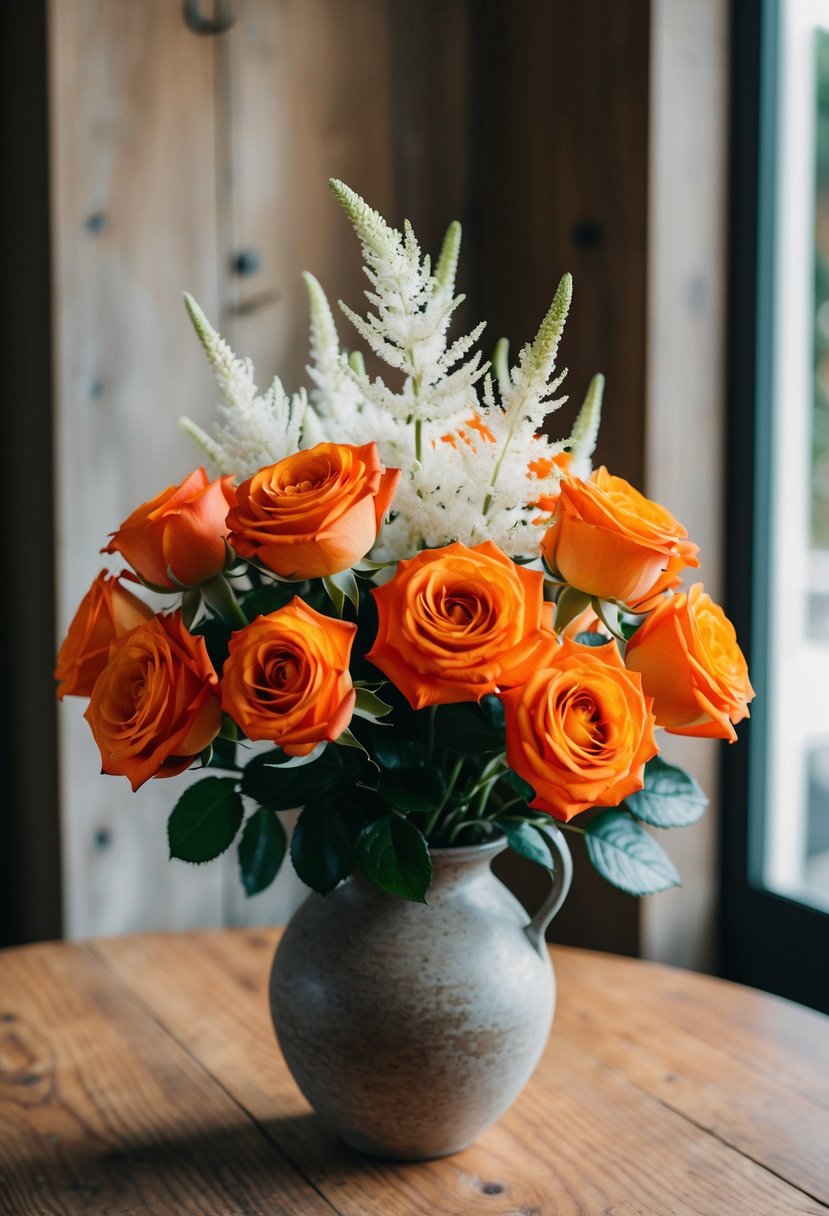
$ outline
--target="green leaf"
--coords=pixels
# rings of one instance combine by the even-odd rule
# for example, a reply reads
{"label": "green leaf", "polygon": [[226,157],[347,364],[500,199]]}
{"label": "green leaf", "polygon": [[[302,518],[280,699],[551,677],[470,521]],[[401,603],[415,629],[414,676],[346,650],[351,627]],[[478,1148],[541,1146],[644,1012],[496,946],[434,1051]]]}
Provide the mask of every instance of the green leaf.
{"label": "green leaf", "polygon": [[241,597],[245,614],[251,621],[260,615],[269,615],[287,605],[301,590],[300,584],[294,583],[274,582],[265,584],[246,593]]}
{"label": "green leaf", "polygon": [[624,636],[620,630],[620,608],[615,602],[593,597],[591,602],[594,612],[608,633],[624,642]]}
{"label": "green leaf", "polygon": [[241,880],[247,895],[251,896],[264,890],[274,881],[287,850],[287,839],[283,825],[272,810],[260,806],[246,821],[238,848],[238,855]]}
{"label": "green leaf", "polygon": [[536,796],[535,790],[527,781],[511,769],[506,773],[506,778],[517,794],[523,798],[526,803],[530,803]]}
{"label": "green leaf", "polygon": [[[359,588],[353,571],[349,568],[323,578],[323,583],[329,595],[333,601],[332,588],[336,590],[341,602],[345,599],[349,600],[357,613],[360,606],[360,597]],[[341,606],[337,611],[342,614]]]}
{"label": "green leaf", "polygon": [[555,630],[560,632],[583,612],[590,604],[591,600],[590,596],[570,586],[565,586],[558,597],[555,613]]}
{"label": "green leaf", "polygon": [[426,766],[413,767],[399,766],[383,772],[377,784],[377,793],[392,805],[405,812],[431,811],[442,801],[446,788],[445,776],[442,770]]}
{"label": "green leaf", "polygon": [[383,701],[376,693],[366,688],[357,688],[354,710],[355,715],[374,721],[387,715],[392,712],[392,706]]}
{"label": "green leaf", "polygon": [[553,869],[551,854],[543,832],[529,823],[496,822],[496,825],[506,836],[510,848],[518,854],[537,864],[552,873]]}
{"label": "green leaf", "polygon": [[645,788],[627,797],[625,804],[635,818],[658,828],[686,827],[696,823],[702,816],[708,804],[708,799],[693,777],[680,768],[668,764],[656,755],[645,767]]}
{"label": "green leaf", "polygon": [[322,580],[323,586],[331,602],[338,617],[342,617],[345,600],[345,596],[343,592],[331,578],[326,576]]}
{"label": "green leaf", "polygon": [[359,751],[364,756],[366,760],[376,768],[378,767],[364,744],[352,733],[350,729],[346,728],[333,742],[339,746]]}
{"label": "green leaf", "polygon": [[437,712],[436,725],[439,738],[449,748],[463,755],[485,755],[503,751],[505,747],[504,729],[495,724],[492,710],[488,705],[486,709],[473,704],[462,703],[440,707]]}
{"label": "green leaf", "polygon": [[236,788],[238,783],[235,778],[208,777],[188,788],[179,799],[168,820],[168,836],[170,856],[192,863],[202,863],[212,860],[229,848],[241,824],[244,813],[242,799]]}
{"label": "green leaf", "polygon": [[242,775],[241,792],[255,800],[258,804],[272,810],[287,810],[301,807],[309,796],[316,796],[330,789],[344,778],[344,771],[335,749],[326,747],[321,755],[310,764],[284,767],[278,760],[285,754],[278,750],[265,753],[256,757],[247,764]]}
{"label": "green leaf", "polygon": [[425,896],[431,881],[432,867],[426,839],[411,821],[395,816],[388,816],[377,820],[365,829],[359,841],[358,860],[361,868],[369,880],[386,893],[425,904]]}
{"label": "green leaf", "polygon": [[327,894],[350,874],[355,862],[358,840],[365,824],[365,818],[360,808],[347,800],[318,799],[307,805],[298,818],[291,841],[290,850],[292,862],[300,879],[319,894]]}
{"label": "green leaf", "polygon": [[401,767],[412,768],[423,767],[426,763],[426,748],[420,740],[401,738],[399,730],[395,730],[382,733],[377,732],[377,738],[372,740],[372,752],[376,760],[382,768],[393,769]]}
{"label": "green leaf", "polygon": [[209,763],[211,767],[227,770],[240,770],[236,758],[236,743],[219,735],[214,738],[212,746],[212,755]]}
{"label": "green leaf", "polygon": [[591,822],[585,833],[585,841],[591,862],[603,877],[622,890],[634,895],[646,895],[681,885],[679,876],[669,857],[649,834],[624,811],[609,809],[604,811]]}
{"label": "green leaf", "polygon": [[197,586],[185,590],[182,596],[181,612],[182,614],[182,622],[187,630],[191,631],[196,622],[202,606],[201,594]]}

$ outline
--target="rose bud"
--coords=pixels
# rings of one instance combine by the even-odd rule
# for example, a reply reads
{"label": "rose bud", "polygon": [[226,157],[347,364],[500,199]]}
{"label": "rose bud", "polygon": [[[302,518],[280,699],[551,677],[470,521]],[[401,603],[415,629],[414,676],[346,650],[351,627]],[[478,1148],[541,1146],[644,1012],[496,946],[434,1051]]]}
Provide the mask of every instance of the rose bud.
{"label": "rose bud", "polygon": [[628,669],[641,673],[644,690],[652,698],[657,724],[673,734],[737,740],[734,724],[749,716],[748,704],[755,695],[750,683],[746,661],[737,643],[734,628],[721,609],[704,591],[701,583],[696,583],[686,592],[665,597],[640,626],[627,644],[625,660]]}
{"label": "rose bud", "polygon": [[687,533],[665,508],[643,496],[622,478],[612,476],[602,467],[593,473],[589,483],[573,477],[564,477],[553,505],[553,520],[541,543],[541,551],[548,564],[567,584],[592,597],[616,601],[629,605],[649,594]]}
{"label": "rose bud", "polygon": [[224,477],[211,483],[204,469],[199,467],[177,487],[170,486],[155,498],[139,506],[120,526],[103,552],[120,552],[144,582],[155,588],[171,590],[203,583],[222,572],[227,560],[226,538],[228,534],[226,519],[229,505],[233,502],[232,477]]}

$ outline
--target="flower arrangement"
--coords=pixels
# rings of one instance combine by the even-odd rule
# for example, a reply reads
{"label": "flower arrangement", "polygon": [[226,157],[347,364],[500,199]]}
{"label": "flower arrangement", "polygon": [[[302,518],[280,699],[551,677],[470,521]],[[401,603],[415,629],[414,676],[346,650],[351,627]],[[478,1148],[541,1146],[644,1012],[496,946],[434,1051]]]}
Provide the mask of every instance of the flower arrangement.
{"label": "flower arrangement", "polygon": [[[279,813],[302,806],[290,844],[291,861],[306,884],[325,894],[357,868],[385,892],[424,902],[431,877],[430,849],[480,843],[502,834],[515,851],[548,868],[553,864],[543,826],[551,819],[582,836],[593,864],[611,882],[634,895],[662,890],[680,881],[671,861],[644,825],[666,828],[692,824],[707,804],[693,778],[660,758],[657,731],[733,740],[753,693],[732,625],[698,584],[683,590],[682,574],[698,564],[697,548],[670,513],[603,468],[591,470],[604,382],[595,376],[570,436],[554,442],[541,430],[546,416],[562,404],[555,361],[571,298],[571,278],[563,278],[535,339],[511,366],[506,341],[497,343],[490,368],[474,350],[484,326],[449,343],[449,323],[463,297],[454,292],[461,228],[450,225],[433,271],[408,224],[398,233],[346,185],[330,184],[361,241],[370,288],[366,316],[340,305],[365,346],[397,375],[397,388],[369,376],[360,352],[342,352],[331,308],[315,278],[305,275],[310,301],[310,388],[288,396],[278,379],[260,395],[250,362],[237,359],[189,296],[186,307],[222,390],[219,420],[211,435],[183,419],[218,476],[198,470],[132,512],[103,551],[124,558],[131,570],[100,574],[81,603],[57,658],[58,695],[82,695],[105,773],[126,776],[133,787],[198,766],[207,772],[184,792],[168,819],[170,855],[196,864],[216,858],[237,840],[241,880],[250,895],[271,884],[289,847]],[[141,587],[168,598],[160,612],[134,592]]]}

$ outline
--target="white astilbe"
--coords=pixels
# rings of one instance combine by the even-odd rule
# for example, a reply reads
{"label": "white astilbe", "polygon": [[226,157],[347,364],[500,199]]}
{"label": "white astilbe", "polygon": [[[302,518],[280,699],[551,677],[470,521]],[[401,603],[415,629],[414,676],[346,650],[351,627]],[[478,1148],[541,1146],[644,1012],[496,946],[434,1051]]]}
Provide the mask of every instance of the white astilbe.
{"label": "white astilbe", "polygon": [[533,342],[522,349],[516,366],[509,370],[507,342],[498,342],[493,360],[494,383],[477,352],[468,357],[484,326],[447,346],[448,325],[463,296],[454,294],[461,230],[458,224],[449,225],[433,275],[429,258],[423,256],[409,224],[397,233],[354,192],[338,181],[330,184],[361,240],[371,289],[366,293],[373,310],[364,318],[340,305],[370,349],[402,376],[402,386],[393,391],[381,378],[369,381],[359,352],[343,353],[330,306],[316,278],[304,275],[310,306],[310,402],[302,390],[289,399],[277,379],[265,395],[258,396],[250,361],[237,359],[188,296],[187,307],[225,397],[212,437],[185,419],[184,425],[219,471],[242,477],[299,449],[324,441],[361,445],[376,441],[383,463],[402,472],[390,515],[370,556],[390,562],[457,539],[469,545],[493,539],[506,554],[529,561],[537,557],[552,498],[558,493],[564,452],[572,473],[587,478],[599,423],[604,378],[594,377],[569,439],[551,440],[541,430],[545,417],[567,399],[554,397],[565,374],[555,374],[555,361],[572,294],[571,276],[565,276]]}
{"label": "white astilbe", "polygon": [[223,401],[218,405],[219,421],[214,427],[212,437],[189,418],[181,418],[181,426],[201,448],[217,472],[244,479],[266,464],[273,463],[294,452],[301,446],[302,425],[307,406],[307,398],[304,388],[289,397],[277,376],[263,395],[258,393],[251,360],[237,358],[228,345],[213,328],[194,299],[185,293],[185,302],[191,321],[205,351],[223,396]]}
{"label": "white astilbe", "polygon": [[465,296],[453,294],[461,235],[460,224],[454,223],[448,228],[433,276],[429,256],[422,256],[411,225],[406,220],[403,235],[393,229],[349,187],[333,179],[330,185],[360,239],[371,289],[365,294],[374,311],[363,318],[341,302],[340,307],[373,353],[405,377],[400,391],[392,391],[379,377],[372,382],[366,374],[351,370],[365,400],[396,419],[412,423],[416,459],[421,457],[423,424],[442,420],[445,430],[453,426],[477,401],[475,385],[484,372],[480,350],[467,357],[483,331],[483,323],[447,348],[447,333],[452,316]]}
{"label": "white astilbe", "polygon": [[591,460],[597,441],[601,416],[601,410],[605,379],[601,374],[597,374],[592,379],[584,402],[574,424],[567,446],[572,458],[571,470],[573,474],[585,480],[589,478],[591,471]]}
{"label": "white astilbe", "polygon": [[306,271],[303,275],[309,299],[310,322],[309,345],[310,362],[306,369],[313,385],[309,393],[310,408],[303,424],[303,432],[307,447],[324,439],[361,445],[373,441],[377,443],[387,464],[397,466],[411,447],[410,430],[397,419],[365,399],[353,372],[360,376],[364,371],[362,359],[358,352],[352,355],[352,364],[340,349],[338,333],[328,301],[320,284],[312,274]]}

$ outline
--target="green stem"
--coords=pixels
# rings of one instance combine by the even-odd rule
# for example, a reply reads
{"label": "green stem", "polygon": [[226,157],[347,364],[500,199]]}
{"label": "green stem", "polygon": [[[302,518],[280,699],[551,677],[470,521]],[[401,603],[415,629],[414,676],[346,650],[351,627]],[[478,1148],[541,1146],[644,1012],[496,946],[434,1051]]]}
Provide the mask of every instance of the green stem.
{"label": "green stem", "polygon": [[233,628],[245,628],[249,623],[230,585],[224,575],[220,574],[200,585],[200,589],[202,597],[207,605],[227,624]]}
{"label": "green stem", "polygon": [[445,791],[440,803],[432,813],[426,824],[424,831],[424,835],[428,838],[433,831],[440,816],[444,810],[452,794],[458,779],[464,763],[463,758],[459,758],[456,762],[450,774]]}
{"label": "green stem", "polygon": [[522,796],[517,796],[499,805],[494,813],[496,816],[500,817],[502,813],[514,806],[521,804],[526,804],[526,800]]}
{"label": "green stem", "polygon": [[480,827],[482,823],[481,819],[476,818],[472,819],[463,819],[454,826],[447,839],[447,842],[450,846],[455,840],[462,830],[468,827]]}
{"label": "green stem", "polygon": [[426,710],[427,717],[426,724],[426,739],[427,761],[430,766],[433,762],[434,758],[437,706],[433,705]]}

